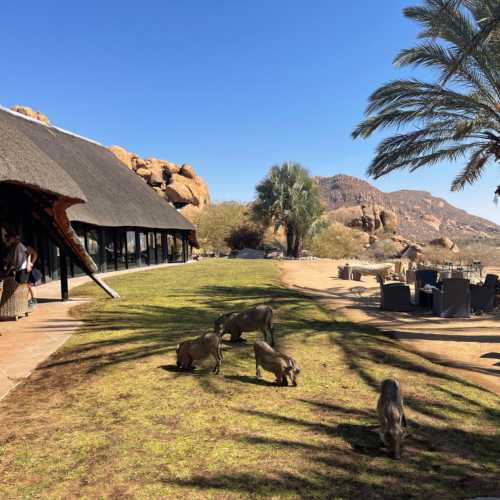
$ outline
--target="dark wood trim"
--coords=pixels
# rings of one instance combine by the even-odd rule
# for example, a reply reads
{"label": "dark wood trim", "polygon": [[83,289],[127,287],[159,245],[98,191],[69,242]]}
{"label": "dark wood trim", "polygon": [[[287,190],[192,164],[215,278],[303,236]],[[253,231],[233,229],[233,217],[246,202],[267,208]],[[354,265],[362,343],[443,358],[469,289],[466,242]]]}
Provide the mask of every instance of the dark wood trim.
{"label": "dark wood trim", "polygon": [[60,247],[59,251],[60,271],[61,296],[63,301],[69,300],[68,272],[67,260],[66,253],[64,248]]}

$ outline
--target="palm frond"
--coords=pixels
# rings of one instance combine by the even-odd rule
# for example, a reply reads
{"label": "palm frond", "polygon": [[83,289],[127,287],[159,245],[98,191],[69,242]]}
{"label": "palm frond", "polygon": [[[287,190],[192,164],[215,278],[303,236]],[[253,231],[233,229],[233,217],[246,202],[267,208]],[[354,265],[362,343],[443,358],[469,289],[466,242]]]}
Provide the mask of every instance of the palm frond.
{"label": "palm frond", "polygon": [[454,180],[451,187],[452,191],[462,190],[467,184],[472,184],[478,180],[479,180],[490,157],[485,152],[483,147],[475,150],[471,155],[468,162],[462,171],[457,176]]}
{"label": "palm frond", "polygon": [[375,132],[389,127],[396,129],[398,133],[382,141],[377,148],[375,157],[368,168],[368,173],[376,178],[398,169],[414,170],[427,165],[434,165],[442,161],[455,161],[468,157],[466,165],[451,187],[457,189],[477,180],[490,161],[500,161],[500,0],[422,0],[422,4],[404,10],[405,15],[420,24],[418,37],[425,40],[414,47],[402,50],[393,61],[398,66],[421,66],[437,70],[436,82],[428,82],[415,79],[391,81],[380,87],[369,98],[364,118],[352,132],[352,138],[366,138]]}

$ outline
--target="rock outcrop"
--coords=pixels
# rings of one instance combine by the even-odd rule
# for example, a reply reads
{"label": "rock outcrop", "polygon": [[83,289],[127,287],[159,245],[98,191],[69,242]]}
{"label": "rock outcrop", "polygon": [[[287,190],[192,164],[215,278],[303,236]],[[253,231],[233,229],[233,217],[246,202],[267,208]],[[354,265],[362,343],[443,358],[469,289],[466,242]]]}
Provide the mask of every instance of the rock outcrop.
{"label": "rock outcrop", "polygon": [[450,238],[446,237],[441,237],[433,240],[429,242],[429,245],[435,247],[440,248],[451,251],[454,253],[459,253],[459,248],[456,243],[451,240]]}
{"label": "rock outcrop", "polygon": [[[486,219],[472,215],[463,210],[456,208],[441,198],[437,198],[424,191],[404,190],[388,193],[382,192],[364,180],[345,175],[336,175],[332,177],[317,177],[316,181],[323,200],[328,209],[337,214],[339,209],[349,209],[348,214],[354,213],[359,220],[360,206],[380,207],[387,212],[396,215],[398,223],[396,231],[404,237],[416,241],[429,241],[445,235],[453,240],[484,240],[500,237],[500,226]],[[369,220],[367,228],[372,224]],[[374,224],[378,224],[375,219]]]}
{"label": "rock outcrop", "polygon": [[339,208],[330,212],[329,215],[330,220],[342,223],[347,226],[370,234],[374,234],[382,232],[394,232],[397,230],[398,220],[396,213],[379,205],[374,204],[368,205],[362,205]]}
{"label": "rock outcrop", "polygon": [[46,124],[50,123],[48,117],[42,113],[34,110],[32,108],[25,106],[16,105],[11,108],[11,110],[37,120],[41,122]]}
{"label": "rock outcrop", "polygon": [[210,204],[210,198],[206,182],[197,175],[193,167],[188,164],[179,165],[168,161],[155,158],[143,158],[118,146],[112,146],[108,149],[128,168],[133,171],[157,192],[161,196],[178,209],[185,216],[191,220],[195,220],[200,213]]}

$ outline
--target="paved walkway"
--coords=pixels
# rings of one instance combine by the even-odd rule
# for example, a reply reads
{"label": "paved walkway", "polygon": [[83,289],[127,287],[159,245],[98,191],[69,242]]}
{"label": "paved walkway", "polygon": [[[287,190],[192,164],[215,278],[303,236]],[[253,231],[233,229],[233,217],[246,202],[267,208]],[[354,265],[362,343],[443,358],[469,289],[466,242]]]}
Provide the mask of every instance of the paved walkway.
{"label": "paved walkway", "polygon": [[[282,264],[283,279],[286,284],[320,301],[326,306],[342,314],[350,321],[369,325],[385,331],[411,349],[417,351],[431,361],[452,369],[468,380],[472,380],[500,396],[500,309],[496,309],[494,313],[463,319],[438,318],[427,312],[399,313],[381,311],[379,307],[380,301],[379,285],[373,277],[364,277],[362,282],[337,279],[337,266],[345,263],[345,261],[318,260],[320,261],[287,261]],[[491,269],[498,275],[500,269]]]}
{"label": "paved walkway", "polygon": [[[83,297],[65,302],[60,301],[60,282],[56,281],[36,288],[39,304],[30,316],[18,321],[0,322],[0,401],[4,398],[16,385],[28,377],[35,368],[66,342],[73,332],[80,327],[81,323],[70,316],[69,312],[71,308],[86,301]],[[108,273],[101,275],[106,278],[116,275],[150,270],[170,266],[175,266],[181,264],[165,264],[152,267],[146,267]],[[69,280],[70,290],[78,285],[91,281],[88,276],[74,278]]]}

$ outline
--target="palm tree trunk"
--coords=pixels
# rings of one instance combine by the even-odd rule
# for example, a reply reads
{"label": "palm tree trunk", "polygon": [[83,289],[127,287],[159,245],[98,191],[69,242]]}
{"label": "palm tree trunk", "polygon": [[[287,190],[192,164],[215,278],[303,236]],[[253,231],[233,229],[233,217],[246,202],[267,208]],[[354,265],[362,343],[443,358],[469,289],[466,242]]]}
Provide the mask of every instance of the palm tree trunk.
{"label": "palm tree trunk", "polygon": [[293,255],[295,244],[295,233],[292,226],[287,224],[286,231],[287,255],[288,257],[292,257]]}
{"label": "palm tree trunk", "polygon": [[302,238],[297,234],[296,233],[295,238],[293,250],[293,257],[296,258],[300,257],[302,250]]}

